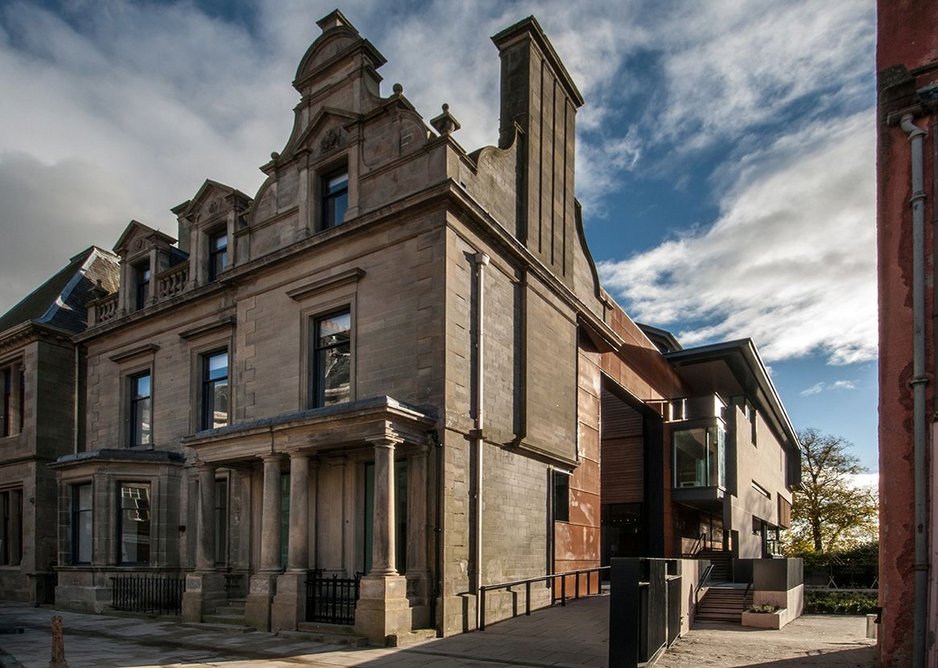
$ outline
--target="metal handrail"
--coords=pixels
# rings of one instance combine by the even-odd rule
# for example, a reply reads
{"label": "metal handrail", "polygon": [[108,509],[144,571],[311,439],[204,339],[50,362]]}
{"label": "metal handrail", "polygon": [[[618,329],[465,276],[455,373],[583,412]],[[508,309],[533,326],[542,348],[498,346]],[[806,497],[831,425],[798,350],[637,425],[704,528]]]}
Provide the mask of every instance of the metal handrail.
{"label": "metal handrail", "polygon": [[695,541],[689,554],[692,558],[703,549],[703,542],[708,536],[706,532],[702,532]]}
{"label": "metal handrail", "polygon": [[704,572],[699,581],[696,587],[694,592],[695,600],[696,601],[699,593],[706,585],[709,580],[711,574],[715,564],[710,563],[705,569]]}
{"label": "metal handrail", "polygon": [[[574,601],[580,598],[580,576],[586,573],[586,596],[591,595],[591,574],[611,570],[608,565],[594,568],[577,570],[494,584],[479,586],[478,604],[480,608],[479,620],[479,631],[485,631],[485,606],[486,592],[499,589],[506,589],[510,591],[512,587],[525,585],[525,615],[529,616],[531,612],[531,583],[551,581],[547,585],[551,587],[551,606],[555,605],[557,599],[554,593],[554,582],[557,578],[561,578],[560,587],[560,604],[563,608],[566,603],[566,578],[575,577]],[[601,582],[597,594],[601,589]]]}

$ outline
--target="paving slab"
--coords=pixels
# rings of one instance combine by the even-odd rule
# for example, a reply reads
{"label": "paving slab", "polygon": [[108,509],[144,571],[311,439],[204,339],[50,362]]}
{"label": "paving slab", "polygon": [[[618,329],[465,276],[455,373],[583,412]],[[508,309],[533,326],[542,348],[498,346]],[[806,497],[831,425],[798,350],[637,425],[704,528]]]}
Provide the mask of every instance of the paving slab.
{"label": "paving slab", "polygon": [[[0,666],[7,668],[47,668],[50,656],[52,615],[62,615],[65,634],[65,649],[70,668],[255,668],[341,667],[352,666],[408,668],[439,666],[491,668],[497,666],[596,668],[608,666],[608,596],[595,596],[495,624],[482,631],[433,640],[408,648],[361,648],[302,641],[261,632],[244,632],[189,626],[166,621],[93,615],[0,604],[0,623],[24,628],[22,634],[0,634]],[[865,638],[865,617],[805,616],[781,630],[760,630],[725,624],[699,624],[664,654],[656,665],[660,668],[709,666],[786,668],[798,666],[872,668],[875,664],[875,642]]]}
{"label": "paving slab", "polygon": [[866,639],[866,616],[804,615],[779,630],[757,629],[715,622],[696,624],[692,630],[676,642],[655,664],[656,668],[716,667],[725,668],[741,668],[749,666],[768,668],[820,667],[827,668],[872,668],[876,666],[876,640]]}

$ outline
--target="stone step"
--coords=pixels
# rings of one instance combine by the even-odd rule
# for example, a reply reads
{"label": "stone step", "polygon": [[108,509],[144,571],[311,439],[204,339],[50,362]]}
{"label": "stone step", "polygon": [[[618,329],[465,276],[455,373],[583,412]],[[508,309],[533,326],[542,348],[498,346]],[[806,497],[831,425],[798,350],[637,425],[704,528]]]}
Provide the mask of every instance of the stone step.
{"label": "stone step", "polygon": [[[340,632],[306,631],[307,630],[287,631],[280,630],[277,635],[285,638],[305,640],[324,644],[354,647],[364,647],[369,644],[367,638],[350,633]],[[306,626],[301,623],[300,627]]]}
{"label": "stone step", "polygon": [[217,624],[244,625],[245,619],[243,614],[227,614],[223,612],[216,611],[216,614],[207,614],[203,615],[203,622]]}
{"label": "stone step", "polygon": [[388,642],[388,646],[401,648],[408,647],[426,642],[437,638],[437,631],[434,629],[417,629],[407,633],[389,637]]}
{"label": "stone step", "polygon": [[257,631],[254,627],[238,624],[211,622],[185,622],[180,625],[189,628],[204,629],[214,631],[222,631],[236,633],[247,633]]}

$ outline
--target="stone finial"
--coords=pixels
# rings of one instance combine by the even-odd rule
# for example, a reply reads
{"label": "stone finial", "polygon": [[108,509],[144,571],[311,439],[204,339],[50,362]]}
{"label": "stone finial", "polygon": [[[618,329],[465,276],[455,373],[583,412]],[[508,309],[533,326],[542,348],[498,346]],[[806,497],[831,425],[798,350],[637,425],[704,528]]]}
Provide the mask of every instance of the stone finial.
{"label": "stone finial", "polygon": [[442,136],[448,135],[460,129],[461,125],[449,112],[449,105],[445,102],[442,106],[442,113],[436,117],[430,120],[431,126]]}
{"label": "stone finial", "polygon": [[392,87],[393,93],[396,95],[401,95],[403,92],[403,88],[402,84],[398,83],[394,83]]}
{"label": "stone finial", "polygon": [[455,132],[461,127],[456,119],[449,111],[449,105],[443,102],[443,113],[436,117],[430,120],[430,125],[441,135],[449,135]]}
{"label": "stone finial", "polygon": [[318,21],[317,24],[324,33],[332,29],[340,27],[347,27],[352,28],[350,21],[337,9],[336,9]]}
{"label": "stone finial", "polygon": [[49,668],[68,668],[68,663],[65,658],[64,643],[64,636],[61,616],[55,614],[52,618],[52,639],[51,658],[49,664]]}

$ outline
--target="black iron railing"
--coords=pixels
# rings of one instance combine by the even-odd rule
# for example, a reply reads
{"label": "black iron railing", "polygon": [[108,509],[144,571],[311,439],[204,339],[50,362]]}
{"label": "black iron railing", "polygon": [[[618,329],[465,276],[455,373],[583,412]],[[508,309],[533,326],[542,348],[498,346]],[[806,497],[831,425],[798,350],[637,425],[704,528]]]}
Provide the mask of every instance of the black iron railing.
{"label": "black iron railing", "polygon": [[[609,571],[609,566],[559,573],[496,584],[484,585],[479,588],[479,598],[478,603],[480,607],[479,630],[485,630],[486,595],[488,591],[504,589],[512,592],[514,587],[525,587],[525,615],[531,615],[531,584],[545,581],[547,587],[551,587],[551,607],[559,601],[561,606],[565,606],[568,598],[578,599],[581,594],[581,576],[585,576],[586,583],[586,596],[593,595],[593,581],[595,580],[595,591],[598,595],[601,590],[600,573]],[[573,578],[573,596],[567,596],[567,580]],[[559,578],[559,596],[557,582]]]}
{"label": "black iron railing", "polygon": [[180,615],[182,596],[185,589],[185,579],[162,576],[138,575],[111,576],[112,590],[111,607],[116,610],[154,614],[167,614]]}
{"label": "black iron railing", "polygon": [[354,624],[356,603],[359,597],[361,573],[351,578],[341,578],[336,575],[324,577],[320,571],[311,571],[307,577],[306,588],[307,603],[306,608],[306,621],[311,622],[338,624]]}

